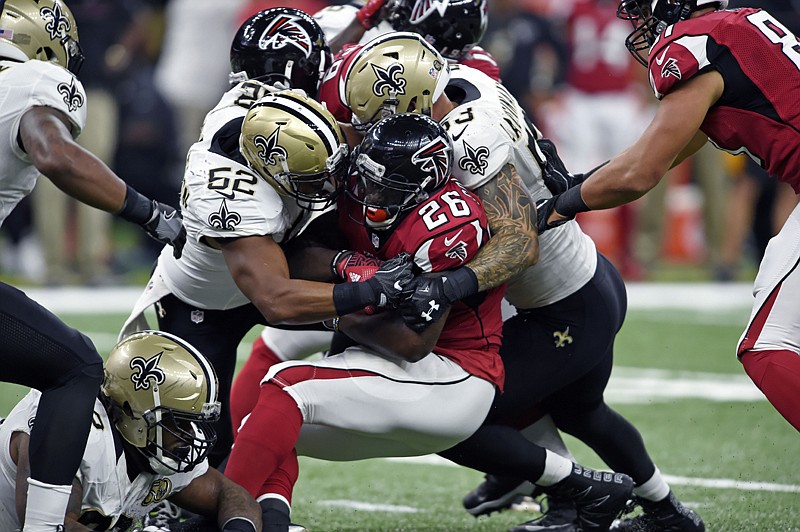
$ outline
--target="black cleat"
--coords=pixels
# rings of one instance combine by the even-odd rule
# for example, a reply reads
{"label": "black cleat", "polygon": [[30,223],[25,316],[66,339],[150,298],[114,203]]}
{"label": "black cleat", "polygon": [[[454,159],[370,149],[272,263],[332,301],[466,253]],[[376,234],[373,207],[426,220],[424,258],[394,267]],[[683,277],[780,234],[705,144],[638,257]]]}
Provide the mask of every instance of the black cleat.
{"label": "black cleat", "polygon": [[596,471],[573,463],[573,469],[569,476],[556,484],[545,489],[548,495],[552,495],[562,500],[571,500],[575,505],[577,512],[577,529],[583,532],[596,531],[608,531],[611,524],[625,506],[632,493],[633,481],[629,476],[621,473]]}
{"label": "black cleat", "polygon": [[578,532],[577,519],[577,511],[574,503],[568,500],[559,499],[552,496],[548,496],[542,499],[547,501],[546,508],[543,515],[537,518],[526,522],[510,529],[510,532]]}
{"label": "black cleat", "polygon": [[637,500],[644,511],[641,515],[631,518],[620,520],[610,529],[617,532],[705,532],[705,527],[703,521],[694,511],[681,504],[671,491],[665,499],[655,502],[639,498]]}
{"label": "black cleat", "polygon": [[485,480],[473,490],[464,497],[462,502],[464,507],[468,512],[476,517],[491,514],[492,512],[505,510],[525,496],[532,495],[536,487],[532,483],[516,478],[491,475],[485,475]]}

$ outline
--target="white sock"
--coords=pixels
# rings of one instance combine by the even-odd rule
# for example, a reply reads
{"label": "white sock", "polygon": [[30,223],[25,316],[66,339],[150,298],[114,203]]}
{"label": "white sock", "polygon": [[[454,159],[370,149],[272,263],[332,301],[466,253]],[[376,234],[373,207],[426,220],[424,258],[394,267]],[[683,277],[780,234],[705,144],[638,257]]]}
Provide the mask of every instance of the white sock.
{"label": "white sock", "polygon": [[659,501],[668,496],[670,489],[669,485],[665,481],[662,476],[660,470],[656,467],[654,474],[649,480],[633,489],[633,493],[649,501]]}
{"label": "white sock", "polygon": [[574,461],[574,458],[566,446],[561,436],[550,415],[546,414],[534,423],[521,431],[525,438],[534,443],[540,446],[550,450],[564,457]]}
{"label": "white sock", "polygon": [[58,526],[64,524],[67,507],[72,489],[72,485],[52,485],[38,481],[29,477],[28,479],[27,502],[23,532],[55,532]]}
{"label": "white sock", "polygon": [[568,477],[573,469],[573,462],[553,452],[546,449],[546,455],[544,472],[540,478],[536,483],[541,486],[551,486]]}

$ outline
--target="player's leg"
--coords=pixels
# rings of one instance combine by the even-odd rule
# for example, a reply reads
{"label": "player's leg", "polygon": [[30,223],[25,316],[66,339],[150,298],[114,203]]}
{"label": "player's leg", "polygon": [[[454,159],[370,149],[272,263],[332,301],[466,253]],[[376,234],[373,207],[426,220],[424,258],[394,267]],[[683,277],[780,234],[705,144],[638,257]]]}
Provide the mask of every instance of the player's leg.
{"label": "player's leg", "polygon": [[58,525],[63,524],[72,482],[82,458],[91,424],[93,407],[103,379],[102,359],[88,338],[65,324],[50,312],[13,287],[0,283],[0,327],[4,341],[0,353],[2,380],[38,389],[42,393],[30,439],[29,449],[31,466],[26,513],[25,532],[54,531]]}
{"label": "player's leg", "polygon": [[170,294],[159,301],[157,312],[159,328],[183,338],[201,352],[215,368],[219,382],[219,399],[222,405],[220,419],[214,425],[218,438],[213,451],[209,456],[209,463],[214,467],[218,467],[228,455],[233,442],[230,405],[229,397],[237,360],[237,349],[242,339],[249,330],[260,323],[264,324],[264,318],[256,308],[250,304],[227,310],[216,310],[200,309],[184,302]]}
{"label": "player's leg", "polygon": [[800,295],[800,207],[795,207],[777,236],[770,240],[754,284],[755,300],[749,323],[739,343],[738,354],[747,373],[775,407],[793,427],[800,431],[800,407],[796,399],[800,386],[800,314],[796,303]]}
{"label": "player's leg", "polygon": [[244,365],[239,371],[233,383],[231,391],[230,404],[233,429],[235,433],[244,417],[251,411],[258,398],[260,383],[270,367],[283,361],[303,359],[313,354],[326,350],[330,345],[332,333],[324,331],[304,331],[280,329],[266,326],[253,344],[250,355]]}

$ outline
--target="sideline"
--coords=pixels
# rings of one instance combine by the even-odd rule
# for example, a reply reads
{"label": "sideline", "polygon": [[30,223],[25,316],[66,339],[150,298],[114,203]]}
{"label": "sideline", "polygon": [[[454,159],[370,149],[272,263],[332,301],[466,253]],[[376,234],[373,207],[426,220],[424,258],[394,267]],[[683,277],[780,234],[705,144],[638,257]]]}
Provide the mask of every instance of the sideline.
{"label": "sideline", "polygon": [[[749,309],[752,303],[752,283],[627,283],[629,309],[690,309],[698,311],[715,311]],[[55,313],[81,313],[108,312],[129,313],[144,287],[99,288],[70,287],[56,288],[23,288],[27,295]]]}

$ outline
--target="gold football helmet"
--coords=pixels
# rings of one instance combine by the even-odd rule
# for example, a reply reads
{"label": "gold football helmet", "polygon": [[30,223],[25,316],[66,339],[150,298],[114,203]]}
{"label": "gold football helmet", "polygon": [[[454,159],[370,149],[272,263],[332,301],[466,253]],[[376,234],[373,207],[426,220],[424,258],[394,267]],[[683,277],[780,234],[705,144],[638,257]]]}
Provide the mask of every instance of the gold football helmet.
{"label": "gold football helmet", "polygon": [[62,0],[6,0],[4,4],[0,1],[0,56],[22,61],[33,59],[54,62],[76,74],[85,59],[79,44],[77,26],[73,15]]}
{"label": "gold football helmet", "polygon": [[408,112],[421,113],[430,116],[433,104],[443,92],[449,80],[450,74],[448,63],[438,51],[425,41],[419,34],[410,32],[395,32],[380,36],[367,43],[354,59],[345,75],[344,99],[352,113],[353,126],[362,132],[381,119],[391,114]]}
{"label": "gold football helmet", "polygon": [[211,424],[219,418],[221,407],[218,401],[218,381],[213,367],[192,345],[167,332],[147,330],[126,337],[113,348],[105,364],[102,392],[110,406],[110,417],[123,438],[143,454],[154,471],[161,474],[189,471],[205,459],[216,441],[216,434]]}
{"label": "gold football helmet", "polygon": [[254,103],[250,108],[243,122],[240,140],[240,148],[251,167],[281,194],[294,197],[301,207],[311,210],[322,210],[331,205],[338,194],[348,165],[348,150],[341,129],[335,119],[322,105],[300,93],[288,89],[269,94]]}

